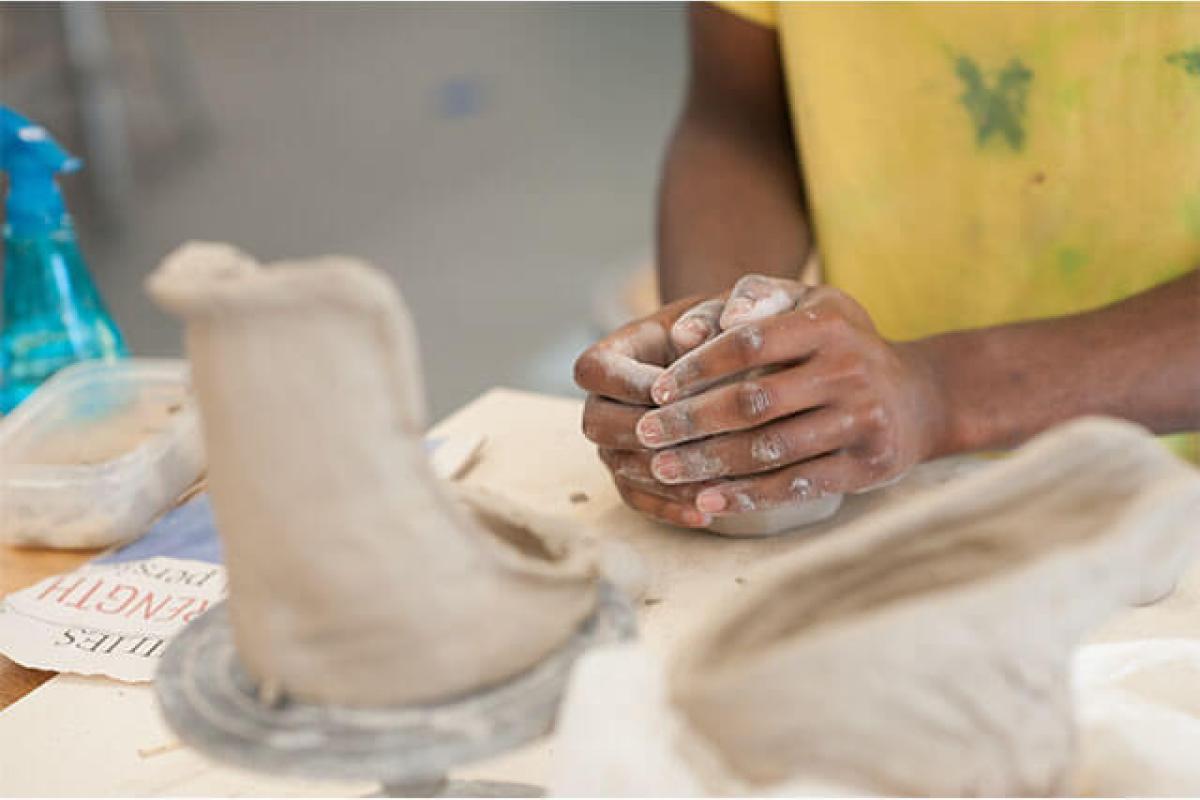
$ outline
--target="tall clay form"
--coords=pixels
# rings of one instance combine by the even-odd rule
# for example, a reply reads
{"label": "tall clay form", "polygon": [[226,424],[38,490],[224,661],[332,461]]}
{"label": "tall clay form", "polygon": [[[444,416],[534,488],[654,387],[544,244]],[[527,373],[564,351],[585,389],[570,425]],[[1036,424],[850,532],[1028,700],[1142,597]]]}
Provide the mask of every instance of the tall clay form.
{"label": "tall clay form", "polygon": [[1200,475],[1135,425],[1089,418],[1044,434],[1006,460],[834,533],[782,561],[772,575],[682,649],[671,675],[673,702],[737,777],[756,786],[796,779],[821,780],[886,795],[1044,795],[1069,791],[1075,732],[1069,676],[1070,655],[1083,634],[1123,605],[1152,602],[1170,591],[1200,536]]}
{"label": "tall clay form", "polygon": [[186,345],[208,453],[210,493],[229,571],[231,623],[242,663],[269,696],[281,693],[312,702],[362,707],[410,704],[448,698],[502,681],[535,664],[566,641],[596,605],[592,561],[572,548],[544,542],[528,531],[489,525],[450,497],[429,469],[423,444],[423,389],[413,325],[397,291],[382,273],[345,257],[263,267],[230,246],[192,243],[170,255],[147,284],[154,299],[186,322]]}

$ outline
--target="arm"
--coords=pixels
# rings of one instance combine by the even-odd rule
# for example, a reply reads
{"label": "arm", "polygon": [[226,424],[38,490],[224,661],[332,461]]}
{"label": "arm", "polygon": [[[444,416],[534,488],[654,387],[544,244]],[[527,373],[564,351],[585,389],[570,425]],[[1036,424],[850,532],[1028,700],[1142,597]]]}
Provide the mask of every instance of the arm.
{"label": "arm", "polygon": [[668,146],[660,185],[657,240],[660,295],[665,303],[693,293],[711,295],[728,288],[744,273],[754,272],[783,277],[796,277],[808,254],[810,243],[803,205],[803,190],[789,119],[778,40],[775,32],[704,3],[689,7],[691,68],[685,103]]}
{"label": "arm", "polygon": [[1131,419],[1160,434],[1200,429],[1200,269],[1101,310],[1072,316],[942,335],[905,345],[930,366],[947,410],[931,451],[936,455],[1013,445],[1056,423],[1083,414],[1101,414]]}
{"label": "arm", "polygon": [[[792,282],[748,276],[734,288],[727,310],[737,297],[772,297],[761,286],[770,283],[796,300],[794,310],[743,308],[723,333],[680,358],[655,379],[650,394],[663,407],[646,412],[637,422],[638,441],[654,451],[649,472],[664,484],[704,487],[696,496],[696,508],[710,515],[773,507],[836,492],[858,491],[893,479],[924,459],[955,453],[1013,445],[1058,422],[1084,414],[1106,414],[1136,421],[1161,434],[1200,428],[1200,274],[1198,270],[1109,307],[1071,316],[946,334],[908,343],[889,342],[878,335],[865,311],[852,298],[831,287],[806,288]],[[723,379],[757,368],[768,368],[768,374],[713,386]],[[748,283],[761,284],[755,292],[745,291]]]}
{"label": "arm", "polygon": [[589,393],[583,416],[583,433],[596,444],[625,502],[646,514],[677,525],[697,527],[709,524],[709,516],[697,510],[694,499],[706,484],[667,485],[652,475],[648,464],[654,452],[639,442],[633,427],[653,403],[649,387],[673,359],[719,332],[725,296],[712,297],[749,271],[796,277],[809,249],[798,166],[791,136],[777,37],[774,32],[708,5],[690,6],[691,71],[686,101],[668,148],[660,188],[658,246],[660,293],[667,305],[649,317],[626,326],[586,350],[575,363],[576,383]]}

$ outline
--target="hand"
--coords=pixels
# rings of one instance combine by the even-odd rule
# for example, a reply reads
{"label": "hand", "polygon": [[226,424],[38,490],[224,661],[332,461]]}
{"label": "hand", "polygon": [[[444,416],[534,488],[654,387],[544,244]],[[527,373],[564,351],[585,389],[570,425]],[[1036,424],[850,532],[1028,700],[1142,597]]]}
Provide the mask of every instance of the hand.
{"label": "hand", "polygon": [[665,485],[696,488],[696,510],[708,515],[767,509],[833,493],[863,491],[894,479],[933,453],[944,418],[944,403],[932,368],[911,348],[881,339],[864,309],[849,296],[831,287],[808,288],[793,282],[748,275],[732,291],[718,322],[723,332],[675,361],[653,380],[650,397],[664,407],[644,413],[635,428],[638,443],[657,452],[648,460],[648,475]]}
{"label": "hand", "polygon": [[649,466],[653,452],[640,443],[635,432],[636,423],[653,404],[650,387],[664,373],[664,368],[681,355],[706,341],[719,332],[724,301],[721,297],[705,300],[695,297],[678,301],[641,320],[630,323],[586,350],[575,363],[575,380],[588,394],[583,416],[583,435],[599,446],[600,457],[609,468],[622,498],[632,507],[656,519],[687,527],[704,527],[712,518],[695,507],[696,494],[704,487],[698,484],[666,485],[652,476]]}

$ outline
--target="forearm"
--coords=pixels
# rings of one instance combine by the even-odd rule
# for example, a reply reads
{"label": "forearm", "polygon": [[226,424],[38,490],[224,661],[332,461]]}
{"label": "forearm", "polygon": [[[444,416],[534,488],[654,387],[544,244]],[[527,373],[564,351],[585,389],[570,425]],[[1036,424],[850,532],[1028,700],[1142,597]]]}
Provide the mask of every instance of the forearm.
{"label": "forearm", "polygon": [[692,293],[711,295],[725,290],[748,272],[795,278],[807,257],[810,241],[805,219],[801,176],[791,126],[778,38],[773,32],[706,3],[688,5],[690,56],[689,82],[684,106],[667,149],[659,190],[657,249],[660,294],[664,304]]}
{"label": "forearm", "polygon": [[1200,273],[1199,269],[1149,291],[1103,309],[1067,317],[941,335],[903,345],[930,369],[943,403],[942,423],[932,456],[1015,445],[1051,425],[1079,415],[1100,414],[1130,419],[1162,434],[1200,428]]}
{"label": "forearm", "polygon": [[657,244],[660,294],[664,303],[694,292],[709,295],[725,290],[743,275],[751,272],[795,279],[807,256],[810,244],[794,152],[777,142],[757,140],[752,132],[738,133],[686,117],[681,120],[669,146],[660,187]]}

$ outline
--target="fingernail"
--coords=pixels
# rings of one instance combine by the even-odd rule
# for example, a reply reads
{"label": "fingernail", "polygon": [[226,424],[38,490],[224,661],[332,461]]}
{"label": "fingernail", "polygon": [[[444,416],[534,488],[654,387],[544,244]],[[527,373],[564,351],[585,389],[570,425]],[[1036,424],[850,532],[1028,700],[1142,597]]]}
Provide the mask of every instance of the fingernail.
{"label": "fingernail", "polygon": [[660,405],[665,404],[671,401],[678,391],[678,387],[673,377],[669,373],[665,373],[657,378],[651,389],[651,393],[652,399]]}
{"label": "fingernail", "polygon": [[696,501],[696,505],[699,510],[709,513],[718,513],[724,510],[728,504],[726,498],[719,491],[713,490],[706,490],[698,495]]}
{"label": "fingernail", "polygon": [[656,414],[646,414],[639,421],[637,425],[637,435],[642,444],[649,446],[657,445],[665,440],[665,430],[663,424]]}
{"label": "fingernail", "polygon": [[683,471],[682,460],[674,453],[659,453],[651,460],[651,470],[658,479],[665,482],[673,481],[682,477]]}
{"label": "fingernail", "polygon": [[738,298],[730,301],[726,304],[723,315],[728,318],[742,316],[749,312],[753,307],[753,302],[744,298]]}
{"label": "fingernail", "polygon": [[693,509],[687,509],[681,514],[686,524],[696,527],[704,527],[711,523],[711,519],[709,515]]}

